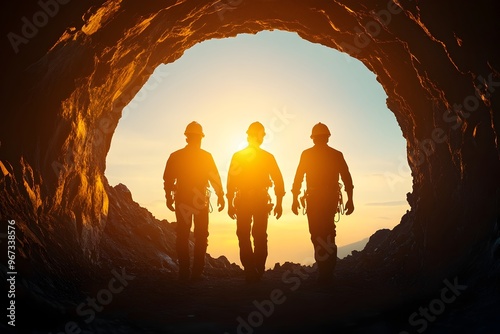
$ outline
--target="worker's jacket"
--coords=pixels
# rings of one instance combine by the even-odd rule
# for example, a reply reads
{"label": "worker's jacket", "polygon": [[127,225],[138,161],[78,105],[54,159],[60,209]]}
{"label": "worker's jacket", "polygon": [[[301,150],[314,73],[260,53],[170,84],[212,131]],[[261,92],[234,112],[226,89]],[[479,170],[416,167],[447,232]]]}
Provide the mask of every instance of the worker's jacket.
{"label": "worker's jacket", "polygon": [[341,152],[332,148],[325,144],[320,144],[312,147],[304,151],[301,155],[299,164],[296,172],[292,189],[292,193],[296,195],[300,194],[302,181],[305,173],[306,177],[307,191],[310,194],[320,194],[336,196],[339,190],[339,174],[347,191],[353,188],[352,179],[347,165]]}
{"label": "worker's jacket", "polygon": [[209,184],[213,187],[217,195],[223,196],[223,191],[220,176],[212,156],[210,153],[198,147],[192,146],[188,144],[186,147],[172,153],[169,157],[167,161],[163,177],[164,181],[164,188],[167,195],[174,191],[177,199],[182,198],[187,199],[199,196],[205,193]]}
{"label": "worker's jacket", "polygon": [[232,158],[229,170],[227,182],[227,190],[228,198],[233,198],[234,194],[238,193],[243,195],[251,193],[267,193],[268,188],[274,185],[274,192],[277,197],[281,197],[285,194],[283,177],[275,159],[272,154],[258,147],[248,146],[248,147],[235,153]]}

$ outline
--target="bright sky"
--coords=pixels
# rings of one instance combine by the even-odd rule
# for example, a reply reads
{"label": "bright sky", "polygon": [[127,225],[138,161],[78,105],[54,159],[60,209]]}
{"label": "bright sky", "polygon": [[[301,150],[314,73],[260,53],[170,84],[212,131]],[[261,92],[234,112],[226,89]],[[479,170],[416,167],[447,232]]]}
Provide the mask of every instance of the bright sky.
{"label": "bright sky", "polygon": [[[276,262],[290,261],[308,264],[313,262],[313,251],[305,215],[294,216],[290,209],[292,197],[290,191],[301,152],[312,145],[310,134],[312,126],[318,122],[326,123],[332,133],[329,145],[343,152],[353,177],[355,212],[350,216],[343,216],[337,226],[337,245],[342,246],[367,238],[379,229],[394,227],[409,207],[405,199],[407,192],[411,191],[411,177],[406,158],[406,144],[394,116],[386,107],[386,95],[376,78],[361,62],[335,50],[303,40],[297,34],[278,31],[267,31],[252,35],[240,35],[234,38],[207,41],[194,46],[174,63],[158,67],[148,82],[125,109],[115,133],[107,160],[106,176],[112,186],[122,182],[131,190],[134,200],[153,213],[156,218],[175,222],[175,214],[166,208],[162,177],[166,161],[170,153],[185,146],[184,128],[193,119],[203,125],[205,136],[201,147],[213,154],[225,187],[231,154],[245,146],[247,126],[252,122],[261,121],[268,131],[262,147],[274,155],[283,174],[287,193],[284,199],[284,213],[280,220],[270,217],[268,231],[269,246],[268,267],[273,267]],[[227,209],[220,213],[215,210],[210,215],[210,231],[208,253],[215,257],[224,255],[232,262],[240,264],[235,222],[227,216]],[[216,207],[216,196],[212,195],[211,203]]]}

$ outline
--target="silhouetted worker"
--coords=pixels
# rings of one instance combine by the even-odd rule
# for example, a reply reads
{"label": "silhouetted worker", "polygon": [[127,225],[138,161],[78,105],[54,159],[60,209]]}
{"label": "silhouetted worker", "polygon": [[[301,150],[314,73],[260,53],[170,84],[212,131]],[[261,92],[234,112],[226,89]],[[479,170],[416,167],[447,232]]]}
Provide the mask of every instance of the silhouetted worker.
{"label": "silhouetted worker", "polygon": [[192,223],[194,219],[194,254],[191,280],[201,279],[205,262],[205,256],[208,244],[209,200],[210,194],[208,187],[210,183],[218,197],[219,212],[223,210],[225,206],[224,195],[220,176],[211,154],[201,148],[201,142],[204,135],[201,125],[196,122],[191,122],[186,128],[185,133],[187,145],[183,148],[172,153],[167,161],[163,177],[167,206],[171,211],[175,211],[177,221],[176,234],[176,247],[179,265],[179,279],[184,280],[190,279],[190,271],[189,237]]}
{"label": "silhouetted worker", "polygon": [[354,210],[353,199],[353,183],[348,167],[341,152],[334,149],[327,145],[330,135],[328,127],[322,123],[318,123],[313,127],[311,137],[315,145],[301,154],[292,189],[293,197],[292,210],[297,216],[300,206],[298,198],[301,191],[301,186],[305,173],[307,187],[305,199],[309,229],[314,249],[314,254],[318,269],[318,282],[327,283],[332,281],[337,258],[337,247],[335,243],[336,230],[335,223],[335,218],[339,205],[340,188],[339,175],[341,176],[348,198],[345,208],[345,214],[350,215]]}
{"label": "silhouetted worker", "polygon": [[[283,180],[281,172],[273,155],[260,148],[265,135],[264,126],[258,122],[254,122],[249,127],[247,131],[248,146],[244,149],[235,153],[232,158],[229,170],[227,184],[228,213],[231,218],[237,220],[237,233],[240,250],[240,259],[244,268],[246,282],[254,282],[260,279],[265,270],[265,264],[268,254],[267,241],[267,229],[268,219],[273,207],[268,189],[274,185],[274,190],[276,197],[276,206],[274,210],[274,214],[278,220],[282,214],[282,199],[285,193]],[[254,244],[252,248],[251,236],[253,236]]]}

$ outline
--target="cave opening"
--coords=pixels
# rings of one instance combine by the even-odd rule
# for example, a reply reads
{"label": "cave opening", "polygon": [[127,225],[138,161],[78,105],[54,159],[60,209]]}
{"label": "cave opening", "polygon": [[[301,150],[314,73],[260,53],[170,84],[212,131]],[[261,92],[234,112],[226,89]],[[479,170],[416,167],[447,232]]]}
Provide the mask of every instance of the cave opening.
{"label": "cave opening", "polygon": [[[205,41],[190,48],[175,62],[156,67],[149,79],[124,109],[107,156],[105,175],[112,186],[122,182],[130,189],[135,201],[150,211],[158,219],[175,220],[175,215],[165,207],[162,178],[163,170],[168,154],[185,145],[183,133],[185,125],[194,119],[202,124],[207,135],[202,146],[214,155],[224,186],[231,154],[245,146],[245,130],[249,123],[257,119],[265,125],[267,134],[263,147],[275,155],[282,171],[288,195],[284,200],[285,213],[280,221],[270,220],[269,229],[270,250],[268,266],[288,261],[305,264],[312,264],[306,219],[301,213],[298,217],[291,214],[291,184],[301,151],[313,145],[309,138],[310,129],[316,122],[323,122],[331,126],[332,136],[330,145],[344,152],[355,182],[356,215],[343,217],[337,225],[337,243],[340,247],[339,258],[345,257],[353,250],[361,250],[373,233],[380,229],[396,227],[407,208],[406,195],[411,189],[411,177],[406,157],[406,144],[393,113],[388,110],[386,103],[387,95],[373,73],[364,64],[348,55],[331,48],[304,40],[295,33],[278,30]],[[234,224],[224,210],[221,214],[214,210],[210,217],[209,253],[213,256],[225,255],[231,262],[239,263],[238,247]]]}
{"label": "cave opening", "polygon": [[[19,273],[26,275],[19,286],[19,303],[24,293],[28,310],[18,310],[34,330],[54,329],[66,320],[83,298],[95,296],[83,289],[61,298],[66,283],[94,283],[96,271],[104,275],[102,289],[109,280],[110,268],[120,266],[143,274],[136,280],[144,289],[127,289],[123,296],[130,301],[123,309],[137,308],[136,300],[147,300],[153,314],[165,321],[164,304],[149,304],[154,293],[174,311],[176,320],[189,318],[184,325],[193,326],[191,302],[178,305],[184,293],[166,274],[174,272],[172,228],[161,226],[127,197],[129,193],[122,187],[110,187],[104,175],[106,156],[122,110],[159,64],[173,63],[198,42],[274,29],[297,32],[303,39],[349,53],[374,73],[387,94],[387,107],[394,113],[407,144],[408,157],[414,182],[408,199],[411,209],[389,233],[376,237],[371,247],[338,262],[342,288],[328,300],[299,289],[296,302],[286,302],[272,318],[276,328],[286,323],[291,332],[314,331],[313,325],[345,323],[351,330],[357,313],[365,332],[415,329],[407,319],[422,306],[443,305],[437,298],[445,282],[469,286],[466,292],[429,325],[431,331],[448,328],[455,331],[498,330],[498,310],[499,124],[499,55],[492,41],[498,40],[498,22],[492,1],[478,1],[472,7],[456,1],[312,1],[205,1],[141,2],[110,0],[64,4],[64,10],[30,35],[16,53],[5,49],[5,116],[0,124],[0,216],[16,225]],[[212,310],[215,302],[232,311],[224,319],[212,319],[229,331],[236,329],[235,318],[247,315],[256,295],[248,295],[246,304],[236,299],[222,279],[205,300],[205,310]],[[5,28],[25,34],[31,18],[47,17],[38,2],[29,7],[22,5],[14,12],[4,11],[11,21]],[[225,261],[211,258],[211,277],[231,277],[233,267]],[[103,318],[91,324],[95,332],[120,326],[102,313]],[[311,301],[327,301],[329,309],[313,308]],[[272,285],[282,280],[278,269]],[[378,287],[394,288],[393,295]],[[49,317],[42,311],[57,308]],[[357,288],[359,299],[350,295]],[[164,146],[163,160],[170,150]],[[389,310],[387,319],[380,313]],[[130,319],[117,319],[125,324]]]}

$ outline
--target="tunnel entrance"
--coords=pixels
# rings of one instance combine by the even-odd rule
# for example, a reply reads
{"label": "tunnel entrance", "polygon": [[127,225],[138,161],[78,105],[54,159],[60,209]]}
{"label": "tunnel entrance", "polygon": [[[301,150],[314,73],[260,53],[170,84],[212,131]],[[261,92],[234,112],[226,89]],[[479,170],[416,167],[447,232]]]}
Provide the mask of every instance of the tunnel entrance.
{"label": "tunnel entrance", "polygon": [[[142,274],[142,289],[126,289],[127,298],[136,311],[138,300],[158,314],[159,323],[165,319],[164,301],[178,313],[178,300],[188,300],[177,284],[164,284],[167,273],[174,272],[173,226],[158,221],[131,201],[129,192],[122,186],[110,187],[104,175],[107,156],[115,129],[125,107],[160,64],[172,63],[200,42],[275,29],[297,33],[302,39],[350,54],[373,72],[387,95],[387,106],[394,114],[406,143],[413,184],[407,199],[411,209],[388,234],[374,234],[370,248],[339,262],[344,298],[325,299],[314,308],[305,307],[327,295],[315,293],[277,307],[275,325],[289,324],[288,329],[303,332],[338,322],[352,326],[350,314],[361,314],[375,325],[364,332],[416,330],[407,317],[430,326],[430,318],[418,317],[415,312],[426,306],[442,325],[433,328],[450,328],[457,331],[481,328],[497,330],[497,304],[499,188],[499,57],[493,41],[498,40],[498,19],[491,1],[478,1],[472,6],[456,1],[288,1],[201,1],[142,2],[111,0],[68,3],[55,9],[53,0],[6,10],[10,23],[3,35],[20,37],[21,44],[14,52],[5,52],[5,114],[0,125],[0,217],[15,224],[19,276],[18,286],[34,293],[26,313],[33,330],[49,330],[69,320],[82,299],[82,291],[62,292],[74,283],[95,280],[95,274],[104,274],[102,289],[110,280],[110,268],[134,269]],[[241,304],[223,280],[204,300],[209,315],[216,301],[224,311],[236,305],[235,311],[218,323],[233,324],[238,317],[246,321],[268,298],[280,302],[285,295],[248,295],[248,305]],[[238,272],[226,259],[208,260],[212,277]],[[377,319],[381,309],[394,310],[407,300],[419,301],[385,322]],[[449,306],[450,294],[441,294],[448,285],[468,286],[461,299]],[[177,319],[198,320],[208,323],[185,302]],[[39,310],[57,307],[56,318]],[[363,299],[352,298],[351,292],[358,287],[366,289],[357,291]],[[275,282],[283,282],[280,270],[274,270]],[[343,147],[336,137],[339,150],[355,152],[352,148]],[[101,321],[94,321],[91,328],[98,332]],[[332,120],[331,129],[339,132],[338,123]],[[163,295],[153,296],[159,283]],[[105,327],[121,330],[114,321]],[[337,309],[321,309],[325,302]],[[7,38],[5,51],[13,50]],[[299,276],[292,276],[295,282],[304,283]],[[124,312],[123,323],[128,323],[128,312]],[[288,293],[297,284],[285,286]],[[199,300],[195,290],[189,296]],[[60,308],[62,295],[67,302]],[[105,296],[102,292],[86,296]],[[150,303],[156,296],[160,303]],[[303,327],[295,327],[304,319]],[[38,315],[40,324],[31,315]],[[290,102],[289,111],[296,107]]]}
{"label": "tunnel entrance", "polygon": [[[344,216],[337,225],[337,244],[340,248],[339,257],[344,257],[354,250],[361,250],[373,233],[382,228],[394,228],[409,208],[405,195],[411,191],[411,175],[406,159],[406,144],[395,118],[386,105],[386,94],[373,74],[358,60],[336,50],[306,41],[294,33],[282,31],[264,31],[254,35],[244,34],[234,38],[206,41],[190,48],[181,58],[170,64],[158,66],[142,88],[124,109],[107,157],[106,176],[111,185],[126,184],[136,201],[153,213],[156,218],[175,222],[175,215],[165,207],[162,177],[166,159],[170,153],[185,146],[183,133],[185,125],[194,120],[203,124],[206,135],[202,147],[213,154],[225,187],[229,163],[232,154],[246,144],[245,128],[255,120],[261,121],[267,129],[263,147],[275,155],[284,177],[287,194],[284,200],[285,214],[279,221],[269,220],[269,266],[288,261],[305,264],[313,264],[306,216],[291,214],[291,186],[301,151],[313,145],[309,135],[312,126],[319,121],[331,126],[332,135],[330,145],[344,152],[354,178],[355,188],[356,214],[348,217]],[[234,223],[225,212],[219,213],[215,210],[210,216],[209,253],[213,256],[225,255],[232,262],[239,263],[238,247]]]}
{"label": "tunnel entrance", "polygon": [[[478,3],[473,9],[477,15],[470,15],[469,9],[452,2],[431,3],[372,1],[368,4],[344,1],[310,3],[278,1],[234,2],[220,8],[220,2],[178,2],[168,7],[156,2],[136,6],[130,1],[110,1],[91,7],[70,5],[63,7],[74,10],[72,17],[58,16],[54,33],[39,36],[38,42],[22,45],[24,55],[16,58],[7,71],[10,85],[6,89],[8,115],[0,125],[3,185],[6,191],[1,193],[2,215],[17,218],[24,243],[63,254],[65,249],[75,249],[74,257],[93,264],[98,263],[106,229],[113,225],[111,212],[116,212],[116,200],[104,176],[107,155],[113,134],[124,108],[160,64],[172,63],[193,46],[203,41],[274,29],[295,32],[305,40],[345,52],[362,62],[377,78],[387,95],[387,106],[394,114],[407,144],[408,159],[413,177],[412,193],[407,197],[411,209],[380,246],[385,256],[377,260],[412,277],[432,276],[438,280],[488,250],[498,215],[498,132],[498,66],[494,61],[499,58],[490,41],[496,40],[498,31],[489,2]],[[438,19],[434,14],[439,7]]]}

